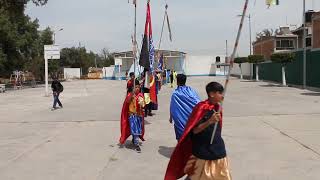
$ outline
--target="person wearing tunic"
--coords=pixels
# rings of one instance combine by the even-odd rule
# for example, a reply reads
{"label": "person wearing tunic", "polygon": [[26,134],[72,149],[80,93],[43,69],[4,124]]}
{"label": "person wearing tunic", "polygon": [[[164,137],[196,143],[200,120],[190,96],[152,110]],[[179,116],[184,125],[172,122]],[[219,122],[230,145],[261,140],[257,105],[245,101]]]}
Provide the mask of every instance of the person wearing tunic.
{"label": "person wearing tunic", "polygon": [[131,135],[132,135],[132,143],[134,144],[136,152],[141,152],[141,149],[139,145],[139,137],[143,142],[144,140],[144,113],[143,108],[145,105],[143,94],[140,91],[140,84],[136,83],[135,87],[134,92],[129,92],[127,96],[123,105],[121,116],[121,131],[120,144],[124,144],[127,138]]}

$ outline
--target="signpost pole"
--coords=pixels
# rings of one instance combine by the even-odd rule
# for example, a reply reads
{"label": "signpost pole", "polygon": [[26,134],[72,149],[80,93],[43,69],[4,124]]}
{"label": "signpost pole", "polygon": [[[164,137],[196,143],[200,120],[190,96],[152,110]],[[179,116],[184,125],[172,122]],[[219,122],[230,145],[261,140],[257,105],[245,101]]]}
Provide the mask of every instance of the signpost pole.
{"label": "signpost pole", "polygon": [[48,62],[50,56],[50,59],[60,59],[60,50],[58,45],[44,45],[44,51],[45,67],[45,96],[49,96],[48,79]]}
{"label": "signpost pole", "polygon": [[45,57],[45,96],[48,97],[49,96],[48,87],[48,59],[49,58]]}

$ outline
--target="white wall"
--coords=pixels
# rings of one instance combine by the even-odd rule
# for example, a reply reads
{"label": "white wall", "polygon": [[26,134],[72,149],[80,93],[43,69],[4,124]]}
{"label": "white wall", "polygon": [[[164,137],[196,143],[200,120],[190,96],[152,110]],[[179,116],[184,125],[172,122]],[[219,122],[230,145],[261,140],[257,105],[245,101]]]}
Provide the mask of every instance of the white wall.
{"label": "white wall", "polygon": [[[248,63],[242,63],[241,68],[242,66],[242,72],[243,76],[248,77],[250,77],[252,69],[252,64]],[[239,64],[235,63],[232,69],[231,74],[232,75],[240,76],[241,72],[240,69]]]}
{"label": "white wall", "polygon": [[[197,76],[201,76],[216,75],[216,67],[215,63],[216,59],[216,56],[195,56],[187,55],[186,58],[184,65],[184,68],[186,75]],[[221,57],[220,60],[221,63],[224,63],[225,59],[225,56],[219,56]]]}
{"label": "white wall", "polygon": [[80,79],[80,68],[64,68],[64,79]]}
{"label": "white wall", "polygon": [[115,67],[113,66],[111,67],[103,67],[102,72],[103,70],[103,78],[110,77],[115,77]]}
{"label": "white wall", "polygon": [[123,61],[122,62],[121,71],[125,73],[125,72],[130,70],[130,69],[133,64],[133,59],[129,58],[125,58],[121,60]]}
{"label": "white wall", "polygon": [[185,58],[183,57],[169,57],[171,58],[167,58],[166,63],[166,68],[169,69],[173,69],[178,73],[184,73],[184,64]]}
{"label": "white wall", "polygon": [[103,67],[102,72],[103,72],[102,75],[103,77],[101,78],[110,79],[116,79],[121,77],[123,80],[125,77],[125,72],[123,71],[122,70],[119,74],[119,68],[114,66],[109,66],[111,67]]}

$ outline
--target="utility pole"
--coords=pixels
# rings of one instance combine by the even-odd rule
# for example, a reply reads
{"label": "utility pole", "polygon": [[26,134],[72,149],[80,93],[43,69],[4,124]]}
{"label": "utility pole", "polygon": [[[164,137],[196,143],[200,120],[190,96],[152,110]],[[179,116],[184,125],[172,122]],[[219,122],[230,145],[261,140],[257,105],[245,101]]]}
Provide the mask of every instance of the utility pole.
{"label": "utility pole", "polygon": [[[248,18],[249,24],[249,44],[250,42],[249,47],[249,54],[252,55],[253,48],[252,47],[252,35],[251,20],[251,14],[249,14],[249,15],[244,17]],[[253,70],[253,66],[251,63],[250,68],[250,79],[252,79]],[[238,17],[242,17],[244,15],[238,15]]]}
{"label": "utility pole", "polygon": [[226,58],[228,58],[228,40],[226,40]]}
{"label": "utility pole", "polygon": [[303,24],[303,89],[305,89],[307,85],[306,84],[306,73],[307,75],[306,70],[306,39],[307,35],[306,28],[306,7],[305,0],[303,0],[303,22],[302,20]]}
{"label": "utility pole", "polygon": [[252,37],[251,24],[251,15],[250,13],[248,17],[249,21],[249,26],[250,40],[250,47],[249,45],[250,49],[250,55],[252,55]]}

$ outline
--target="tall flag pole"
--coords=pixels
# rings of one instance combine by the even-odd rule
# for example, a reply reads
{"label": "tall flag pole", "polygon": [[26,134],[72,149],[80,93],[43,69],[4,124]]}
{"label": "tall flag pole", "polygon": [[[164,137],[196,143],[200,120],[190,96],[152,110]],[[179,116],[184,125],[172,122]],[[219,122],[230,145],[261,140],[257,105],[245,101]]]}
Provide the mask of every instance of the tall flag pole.
{"label": "tall flag pole", "polygon": [[166,13],[165,11],[167,22],[169,34],[169,38],[172,43],[172,33],[169,19],[168,12],[167,11],[168,5],[166,5]]}
{"label": "tall flag pole", "polygon": [[153,45],[152,32],[151,12],[150,7],[150,0],[148,0],[147,7],[146,20],[142,46],[140,55],[139,64],[140,66],[144,67],[145,71],[145,88],[150,89],[150,98],[152,102],[156,105],[157,105],[156,85],[154,75],[154,54],[155,50]]}
{"label": "tall flag pole", "polygon": [[[132,46],[133,57],[134,73],[135,76],[136,74],[136,66],[137,60],[136,62],[137,58],[137,48],[136,33],[136,23],[137,15],[136,17],[137,13],[137,5],[136,0],[133,0],[132,2],[134,6],[135,10],[134,21],[134,34],[135,35],[131,36],[132,44],[133,48]],[[135,88],[135,80],[133,83],[133,84]],[[130,1],[128,0],[128,4]]]}
{"label": "tall flag pole", "polygon": [[167,12],[166,14],[168,6],[166,5],[165,13],[163,19],[162,27],[160,37],[159,43],[158,50],[160,50],[162,39],[164,27],[164,25],[167,15],[166,17]]}
{"label": "tall flag pole", "polygon": [[[133,0],[133,2],[135,9],[134,29],[133,45],[133,56],[134,62],[133,60],[134,66],[134,74],[136,77],[136,66],[137,52],[137,48],[136,33],[136,28],[137,12],[137,5],[136,0]],[[136,84],[135,85],[136,81],[134,79],[134,86],[133,90],[134,89]]]}
{"label": "tall flag pole", "polygon": [[154,70],[154,50],[152,34],[151,11],[150,13],[150,4],[148,1],[147,8],[147,15],[146,20],[145,29],[141,51],[139,65],[145,68],[146,70],[151,72],[152,74]]}
{"label": "tall flag pole", "polygon": [[[232,55],[231,56],[230,62],[230,66],[228,74],[226,79],[224,92],[223,93],[223,97],[225,98],[226,93],[229,82],[231,71],[232,70],[234,61],[235,55],[236,54],[242,29],[245,16],[246,16],[247,9],[249,1],[250,0],[246,0],[245,3],[243,10],[239,27],[238,32],[235,43]],[[211,139],[210,144],[212,144],[214,139],[215,134],[217,129],[218,123],[215,123],[215,124]],[[222,108],[223,103],[222,101],[221,106]],[[221,110],[222,109],[218,110],[221,111]]]}
{"label": "tall flag pole", "polygon": [[149,55],[150,67],[150,71],[152,75],[154,72],[154,57],[155,49],[153,43],[152,28],[151,15],[150,4],[150,0],[148,0],[148,5],[149,21]]}
{"label": "tall flag pole", "polygon": [[166,4],[165,7],[165,11],[164,15],[163,20],[161,31],[159,43],[158,48],[158,53],[157,55],[158,59],[158,63],[160,63],[160,59],[162,55],[163,54],[160,54],[161,45],[162,41],[163,34],[165,23],[166,21],[167,23],[169,34],[169,38],[172,43],[172,34],[170,24],[168,13],[168,4]]}
{"label": "tall flag pole", "polygon": [[146,19],[145,26],[145,30],[144,32],[142,46],[140,55],[139,64],[140,66],[144,67],[144,68],[147,72],[150,68],[149,51],[149,31],[150,15],[149,11],[150,11],[149,5],[149,1],[147,7]]}
{"label": "tall flag pole", "polygon": [[150,81],[151,79],[150,86],[150,98],[153,104],[153,110],[157,110],[158,109],[157,102],[156,85],[155,79],[154,68],[154,64],[155,58],[154,53],[155,55],[155,49],[153,44],[152,27],[151,15],[150,4],[150,0],[148,0],[148,5],[147,3],[148,8],[149,24],[149,52],[150,70],[151,76]]}

